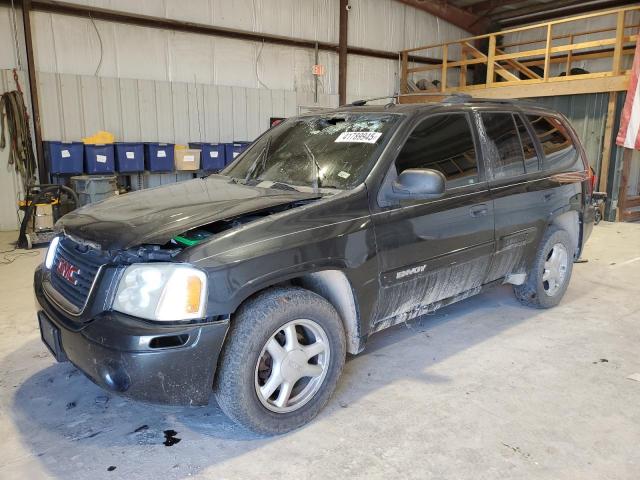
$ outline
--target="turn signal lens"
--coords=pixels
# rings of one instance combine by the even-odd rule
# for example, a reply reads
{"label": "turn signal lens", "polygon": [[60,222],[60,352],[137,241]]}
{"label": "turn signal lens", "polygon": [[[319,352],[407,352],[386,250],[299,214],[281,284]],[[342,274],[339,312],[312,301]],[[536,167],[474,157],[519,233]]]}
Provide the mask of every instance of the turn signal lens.
{"label": "turn signal lens", "polygon": [[198,277],[194,276],[190,276],[187,280],[187,299],[186,312],[190,313],[194,313],[198,311],[200,307],[200,303],[202,294],[202,282]]}

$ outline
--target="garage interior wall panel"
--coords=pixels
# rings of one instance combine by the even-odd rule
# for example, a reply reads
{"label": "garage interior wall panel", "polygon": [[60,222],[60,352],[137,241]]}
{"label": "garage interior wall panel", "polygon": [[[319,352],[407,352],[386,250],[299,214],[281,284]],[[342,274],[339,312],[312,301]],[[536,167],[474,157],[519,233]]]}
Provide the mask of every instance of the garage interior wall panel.
{"label": "garage interior wall panel", "polygon": [[[219,142],[230,142],[236,140],[252,140],[269,127],[269,117],[291,116],[296,114],[299,100],[294,90],[272,90],[163,81],[124,79],[40,72],[38,76],[38,86],[41,96],[41,120],[44,140],[78,140],[99,130],[107,130],[113,133],[119,141],[154,141],[184,144],[196,141]],[[322,100],[329,103],[334,100],[329,96],[324,96]]]}

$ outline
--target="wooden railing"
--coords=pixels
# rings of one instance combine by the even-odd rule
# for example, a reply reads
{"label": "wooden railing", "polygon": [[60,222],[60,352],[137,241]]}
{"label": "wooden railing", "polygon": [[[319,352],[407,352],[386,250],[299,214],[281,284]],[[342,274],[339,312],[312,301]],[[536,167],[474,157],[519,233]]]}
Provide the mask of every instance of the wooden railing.
{"label": "wooden railing", "polygon": [[[542,96],[563,93],[557,86],[560,82],[577,82],[571,86],[565,84],[564,90],[570,93],[587,93],[593,91],[616,91],[626,89],[628,73],[631,63],[627,58],[632,58],[640,24],[640,5],[566,18],[443,43],[402,50],[401,93],[443,92],[484,90],[478,95],[483,95],[491,89],[491,96],[516,97],[521,96]],[[574,67],[577,61],[608,58],[607,66],[591,73]],[[442,63],[434,65],[415,65],[410,60],[412,56],[418,54],[436,56],[440,50]],[[615,26],[589,30],[574,26],[598,18],[610,19]],[[536,37],[518,42],[509,41],[509,37],[522,32]],[[418,77],[421,72],[434,72],[438,82],[431,83]],[[575,33],[557,33],[561,26],[575,28]],[[536,86],[535,90],[530,88],[520,89],[520,87]],[[562,68],[551,68],[558,64],[562,64]],[[597,39],[583,39],[594,35]],[[531,48],[538,43],[541,48]]]}

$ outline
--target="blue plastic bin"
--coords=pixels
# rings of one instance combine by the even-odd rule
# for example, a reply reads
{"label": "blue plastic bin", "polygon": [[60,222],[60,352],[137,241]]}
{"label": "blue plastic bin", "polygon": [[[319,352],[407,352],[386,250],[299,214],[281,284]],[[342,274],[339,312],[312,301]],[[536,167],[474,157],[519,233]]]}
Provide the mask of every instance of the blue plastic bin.
{"label": "blue plastic bin", "polygon": [[223,169],[226,164],[225,159],[226,158],[225,151],[225,144],[219,143],[209,143],[193,142],[189,144],[189,148],[201,150],[200,160],[201,158],[200,169],[206,171],[215,171]]}
{"label": "blue plastic bin", "polygon": [[45,148],[44,152],[49,171],[52,174],[58,175],[63,174],[78,174],[83,173],[83,166],[84,144],[79,142],[44,141]]}
{"label": "blue plastic bin", "polygon": [[116,170],[121,173],[136,172],[140,172],[144,170],[144,143],[126,142],[119,142],[115,144],[116,164]]}
{"label": "blue plastic bin", "polygon": [[114,158],[114,148],[113,144],[85,144],[84,148],[85,166],[85,172],[88,174],[92,174],[113,173],[115,165]]}
{"label": "blue plastic bin", "polygon": [[225,144],[225,164],[229,164],[233,162],[237,156],[245,150],[250,144],[250,142],[238,141],[233,142]]}
{"label": "blue plastic bin", "polygon": [[170,172],[174,170],[174,144],[170,143],[145,143],[145,164],[146,170],[153,172]]}

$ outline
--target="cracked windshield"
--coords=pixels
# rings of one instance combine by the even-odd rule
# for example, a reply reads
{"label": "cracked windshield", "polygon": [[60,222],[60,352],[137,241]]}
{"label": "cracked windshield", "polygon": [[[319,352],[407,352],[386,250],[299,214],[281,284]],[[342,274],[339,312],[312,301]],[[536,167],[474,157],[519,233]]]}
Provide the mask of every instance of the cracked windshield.
{"label": "cracked windshield", "polygon": [[284,188],[311,187],[315,190],[322,189],[349,189],[360,183],[369,171],[395,126],[401,118],[398,114],[365,113],[304,117],[300,117],[288,120],[266,133],[235,163],[221,173],[241,182],[252,185],[269,181],[274,188]]}

